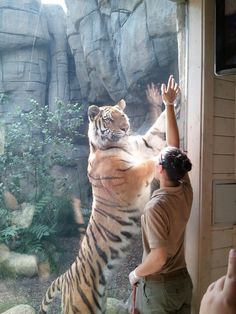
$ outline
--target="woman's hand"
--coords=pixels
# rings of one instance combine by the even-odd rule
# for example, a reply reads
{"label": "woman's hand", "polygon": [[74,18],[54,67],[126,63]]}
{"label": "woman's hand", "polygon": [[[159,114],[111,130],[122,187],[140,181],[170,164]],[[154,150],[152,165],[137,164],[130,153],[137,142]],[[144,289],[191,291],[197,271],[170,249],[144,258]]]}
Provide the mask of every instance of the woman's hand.
{"label": "woman's hand", "polygon": [[167,88],[165,84],[162,84],[161,88],[163,103],[164,101],[165,105],[174,105],[174,103],[176,99],[178,92],[179,94],[180,89],[178,85],[175,81],[173,75],[170,75],[168,82]]}

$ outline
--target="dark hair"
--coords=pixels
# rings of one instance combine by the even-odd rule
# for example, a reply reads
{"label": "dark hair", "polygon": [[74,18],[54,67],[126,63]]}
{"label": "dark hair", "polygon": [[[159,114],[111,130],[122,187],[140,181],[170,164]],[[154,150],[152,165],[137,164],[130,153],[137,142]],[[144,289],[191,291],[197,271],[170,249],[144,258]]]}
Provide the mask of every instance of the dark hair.
{"label": "dark hair", "polygon": [[192,163],[184,152],[178,148],[173,147],[169,147],[161,154],[161,158],[160,163],[166,171],[168,176],[170,180],[175,182],[181,180],[185,175],[188,172],[192,169]]}

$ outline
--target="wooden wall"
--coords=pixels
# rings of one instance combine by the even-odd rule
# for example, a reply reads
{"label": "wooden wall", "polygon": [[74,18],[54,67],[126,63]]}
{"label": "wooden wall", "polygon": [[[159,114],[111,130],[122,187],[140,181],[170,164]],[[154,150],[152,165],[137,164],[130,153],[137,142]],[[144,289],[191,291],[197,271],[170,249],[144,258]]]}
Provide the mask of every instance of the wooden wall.
{"label": "wooden wall", "polygon": [[226,274],[228,258],[228,254],[229,250],[233,247],[236,248],[236,226],[232,226],[228,225],[230,226],[216,226],[212,227],[211,236],[212,234],[211,249],[212,254],[211,257],[211,281],[214,281],[222,276]]}
{"label": "wooden wall", "polygon": [[194,285],[192,308],[192,314],[198,314],[202,296],[211,282],[218,278],[226,273],[228,253],[231,247],[236,247],[236,225],[231,224],[225,225],[213,225],[213,186],[214,180],[236,180],[236,118],[236,76],[214,76],[214,23],[215,19],[214,10],[215,0],[188,0],[188,18],[187,79],[187,130],[186,134],[187,140],[187,150],[193,165],[190,175],[194,193],[194,197],[190,220],[187,227],[186,238],[186,260]]}
{"label": "wooden wall", "polygon": [[214,77],[214,97],[213,140],[213,179],[235,179],[235,110],[235,80],[233,76],[224,76],[219,78]]}
{"label": "wooden wall", "polygon": [[[236,125],[235,121],[236,113],[236,97],[235,93],[236,89],[236,81],[234,76],[223,76],[219,77],[214,77],[214,90],[213,113],[213,167],[212,180],[232,180],[236,179],[235,167],[236,153]],[[236,225],[231,224],[227,225],[212,225],[211,230],[211,281],[215,280],[226,273],[228,253],[231,247],[236,247]]]}

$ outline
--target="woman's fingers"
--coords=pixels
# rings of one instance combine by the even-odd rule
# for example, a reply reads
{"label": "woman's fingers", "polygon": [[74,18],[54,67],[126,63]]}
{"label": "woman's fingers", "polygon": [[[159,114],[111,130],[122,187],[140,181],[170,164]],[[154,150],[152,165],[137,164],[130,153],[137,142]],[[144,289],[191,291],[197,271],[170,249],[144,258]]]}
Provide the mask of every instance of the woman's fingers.
{"label": "woman's fingers", "polygon": [[174,79],[173,76],[174,75],[170,75],[168,80],[167,89],[168,91],[171,87],[172,89],[172,80]]}
{"label": "woman's fingers", "polygon": [[173,75],[170,75],[167,86],[167,91],[171,89],[175,91],[177,93],[179,91],[179,87],[177,83],[176,83],[174,78]]}
{"label": "woman's fingers", "polygon": [[172,75],[171,84],[171,88],[174,89],[175,85],[175,81],[173,76]]}
{"label": "woman's fingers", "polygon": [[179,87],[177,83],[175,83],[174,88],[175,91],[178,92]]}

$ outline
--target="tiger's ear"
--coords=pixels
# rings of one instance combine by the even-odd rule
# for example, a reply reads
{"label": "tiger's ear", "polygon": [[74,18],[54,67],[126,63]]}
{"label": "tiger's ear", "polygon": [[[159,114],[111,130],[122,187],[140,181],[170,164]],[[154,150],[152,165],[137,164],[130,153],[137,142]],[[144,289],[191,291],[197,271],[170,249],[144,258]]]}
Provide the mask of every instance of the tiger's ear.
{"label": "tiger's ear", "polygon": [[125,108],[126,106],[126,103],[124,99],[122,99],[116,104],[117,108],[118,106],[120,110],[121,108],[122,112]]}
{"label": "tiger's ear", "polygon": [[90,107],[89,105],[88,111],[88,115],[89,121],[90,121],[92,122],[96,116],[97,116],[100,111],[100,108],[99,107],[95,105],[91,105]]}

